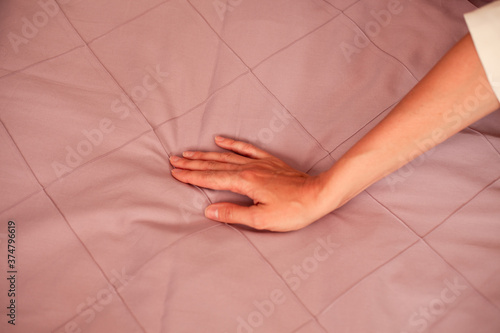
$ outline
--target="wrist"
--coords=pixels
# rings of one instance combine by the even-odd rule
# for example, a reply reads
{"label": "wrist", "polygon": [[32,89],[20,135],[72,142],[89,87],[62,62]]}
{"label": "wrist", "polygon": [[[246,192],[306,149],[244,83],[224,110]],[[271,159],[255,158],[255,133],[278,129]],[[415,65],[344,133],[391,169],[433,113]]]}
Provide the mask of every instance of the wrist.
{"label": "wrist", "polygon": [[318,208],[322,215],[325,215],[333,211],[341,206],[346,202],[347,202],[346,197],[345,189],[340,186],[336,186],[336,178],[334,173],[330,172],[331,169],[316,176],[316,199],[318,203]]}
{"label": "wrist", "polygon": [[365,178],[370,171],[365,169],[365,164],[352,158],[343,157],[336,162],[330,169],[324,172],[319,175],[320,192],[319,196],[324,205],[326,210],[332,211],[341,207],[365,189],[370,180]]}

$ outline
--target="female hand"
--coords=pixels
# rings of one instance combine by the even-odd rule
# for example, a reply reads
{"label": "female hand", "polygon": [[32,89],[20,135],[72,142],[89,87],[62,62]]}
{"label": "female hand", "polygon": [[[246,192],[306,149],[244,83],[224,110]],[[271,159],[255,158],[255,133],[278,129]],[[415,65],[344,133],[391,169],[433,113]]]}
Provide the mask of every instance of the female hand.
{"label": "female hand", "polygon": [[172,174],[178,181],[216,190],[227,190],[247,196],[253,200],[253,205],[245,207],[231,203],[216,203],[207,207],[205,211],[205,217],[221,222],[242,224],[258,229],[263,229],[275,231],[286,231],[297,230],[310,224],[324,215],[316,208],[321,201],[319,197],[322,187],[320,178],[311,176],[294,169],[279,159],[250,144],[243,142],[216,136],[215,141],[217,145],[232,152],[184,152],[182,157],[173,156],[170,160],[173,167]]}

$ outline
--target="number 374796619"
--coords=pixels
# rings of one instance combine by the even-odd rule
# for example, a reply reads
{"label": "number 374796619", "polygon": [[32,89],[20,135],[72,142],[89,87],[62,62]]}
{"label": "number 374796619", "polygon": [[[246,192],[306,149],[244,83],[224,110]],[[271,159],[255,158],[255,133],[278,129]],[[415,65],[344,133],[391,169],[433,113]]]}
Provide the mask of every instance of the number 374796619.
{"label": "number 374796619", "polygon": [[16,226],[14,221],[9,221],[8,224],[8,237],[7,241],[8,245],[8,267],[11,271],[16,269],[16,260],[15,253],[16,249],[15,245],[16,241],[15,242],[16,236]]}

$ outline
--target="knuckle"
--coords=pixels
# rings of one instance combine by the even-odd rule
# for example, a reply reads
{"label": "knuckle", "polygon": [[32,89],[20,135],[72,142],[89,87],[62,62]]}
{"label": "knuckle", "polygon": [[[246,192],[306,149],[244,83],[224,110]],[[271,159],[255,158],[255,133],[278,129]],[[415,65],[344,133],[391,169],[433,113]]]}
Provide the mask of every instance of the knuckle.
{"label": "knuckle", "polygon": [[257,175],[255,171],[250,169],[242,169],[244,170],[240,170],[239,173],[240,178],[248,182],[252,182],[256,180]]}
{"label": "knuckle", "polygon": [[220,220],[228,222],[232,222],[233,220],[233,210],[229,207],[222,207],[220,208],[219,209],[219,218]]}
{"label": "knuckle", "polygon": [[269,229],[269,225],[263,217],[255,210],[254,210],[249,214],[248,221],[249,225],[254,228],[258,230],[267,230]]}
{"label": "knuckle", "polygon": [[242,150],[246,152],[247,153],[249,153],[253,154],[255,152],[255,148],[252,144],[248,143],[244,143],[242,146]]}
{"label": "knuckle", "polygon": [[251,226],[256,229],[259,230],[268,230],[269,228],[267,224],[262,220],[258,219],[254,220],[253,219]]}
{"label": "knuckle", "polygon": [[233,155],[232,153],[228,152],[223,152],[225,153],[221,153],[221,157],[223,161],[230,161],[232,159]]}
{"label": "knuckle", "polygon": [[207,160],[206,165],[209,170],[213,170],[216,169],[216,168],[218,164],[216,161],[208,161]]}
{"label": "knuckle", "polygon": [[235,140],[230,138],[226,138],[225,142],[227,145],[232,147],[233,146],[238,142],[236,141]]}
{"label": "knuckle", "polygon": [[241,143],[241,148],[244,150],[248,150],[251,146],[251,144],[244,142]]}

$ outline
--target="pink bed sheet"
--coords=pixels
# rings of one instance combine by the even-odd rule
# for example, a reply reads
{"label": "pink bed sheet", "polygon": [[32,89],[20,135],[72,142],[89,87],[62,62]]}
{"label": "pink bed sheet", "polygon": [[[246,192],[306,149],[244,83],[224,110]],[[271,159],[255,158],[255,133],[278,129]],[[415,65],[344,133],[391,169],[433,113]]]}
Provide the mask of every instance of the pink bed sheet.
{"label": "pink bed sheet", "polygon": [[245,202],[245,198],[229,193],[196,188],[175,181],[170,175],[169,156],[187,149],[214,150],[213,138],[217,133],[257,144],[307,173],[321,173],[381,119],[456,41],[467,32],[462,14],[475,8],[466,0],[145,0],[141,1],[61,0],[18,1],[2,0],[0,7],[0,332],[110,332],[325,333],[500,332],[500,113],[496,113],[469,127],[420,158],[370,187],[348,204],[301,231],[279,234],[216,223],[203,218],[203,209],[208,203],[226,200]]}

